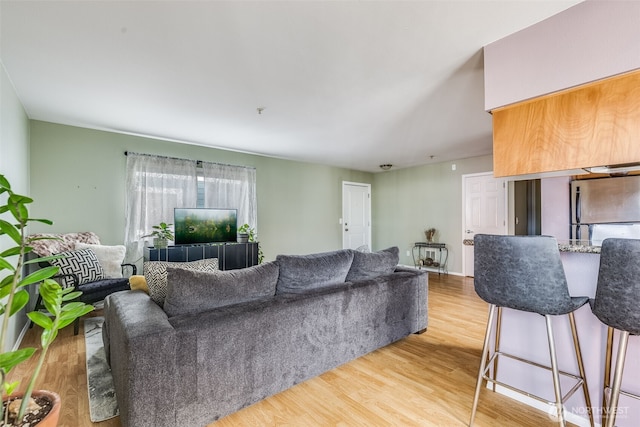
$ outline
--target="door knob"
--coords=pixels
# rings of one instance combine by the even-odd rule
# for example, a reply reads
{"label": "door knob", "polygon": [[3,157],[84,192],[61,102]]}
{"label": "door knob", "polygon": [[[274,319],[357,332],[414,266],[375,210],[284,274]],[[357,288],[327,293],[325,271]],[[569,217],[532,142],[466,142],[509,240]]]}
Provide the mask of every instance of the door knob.
{"label": "door knob", "polygon": [[468,230],[467,228],[466,232],[467,234],[471,234],[474,233],[472,230]]}

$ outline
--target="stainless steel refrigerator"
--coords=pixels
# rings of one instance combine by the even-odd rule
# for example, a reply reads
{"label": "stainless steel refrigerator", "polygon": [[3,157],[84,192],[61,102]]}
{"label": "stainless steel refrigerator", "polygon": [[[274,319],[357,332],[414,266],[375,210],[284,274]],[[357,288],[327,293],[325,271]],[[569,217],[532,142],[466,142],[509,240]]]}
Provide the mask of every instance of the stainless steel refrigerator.
{"label": "stainless steel refrigerator", "polygon": [[640,175],[629,176],[582,180],[575,180],[570,183],[571,225],[571,239],[588,240],[597,245],[606,237],[640,238]]}

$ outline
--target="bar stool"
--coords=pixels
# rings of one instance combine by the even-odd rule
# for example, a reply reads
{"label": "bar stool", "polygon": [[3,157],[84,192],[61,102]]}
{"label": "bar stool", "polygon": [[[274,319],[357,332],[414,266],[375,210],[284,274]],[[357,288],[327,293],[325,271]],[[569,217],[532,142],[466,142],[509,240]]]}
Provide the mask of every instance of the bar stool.
{"label": "bar stool", "polygon": [[[609,427],[614,426],[620,394],[640,400],[639,395],[626,392],[621,390],[623,372],[629,335],[640,335],[640,253],[640,240],[628,239],[608,238],[603,241],[601,250],[599,271],[595,299],[590,301],[593,314],[608,327],[607,342],[605,356],[603,399],[603,414],[602,425]],[[620,331],[620,335],[612,386],[610,382],[614,330]],[[607,391],[612,392],[607,405]]]}
{"label": "bar stool", "polygon": [[[485,301],[490,304],[490,308],[469,426],[473,425],[483,379],[491,383],[528,396],[556,407],[559,424],[566,426],[563,403],[581,387],[589,415],[591,426],[594,426],[592,410],[576,328],[573,312],[587,303],[589,297],[570,297],[556,239],[548,236],[504,236],[479,234],[474,237],[474,285],[476,293]],[[551,367],[543,365],[500,351],[500,336],[502,307],[539,314],[545,316]],[[552,371],[555,402],[537,396],[497,380],[497,363],[500,356]],[[569,317],[575,352],[580,375],[559,371],[551,321],[553,315],[565,315]],[[560,385],[560,375],[566,376],[575,380],[575,384],[563,397]],[[489,342],[497,307],[498,311],[494,352],[490,354]],[[494,367],[492,377],[487,374],[493,362]]]}

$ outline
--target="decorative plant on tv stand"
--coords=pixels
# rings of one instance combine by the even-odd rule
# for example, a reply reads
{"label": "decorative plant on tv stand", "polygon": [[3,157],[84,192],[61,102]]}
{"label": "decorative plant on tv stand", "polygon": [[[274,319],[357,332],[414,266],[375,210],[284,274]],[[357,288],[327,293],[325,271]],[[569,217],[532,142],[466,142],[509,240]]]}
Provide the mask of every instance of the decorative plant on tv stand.
{"label": "decorative plant on tv stand", "polygon": [[[40,283],[39,291],[50,317],[41,312],[28,312],[28,317],[35,323],[43,328],[41,339],[41,351],[36,366],[31,375],[22,399],[7,399],[6,405],[3,397],[2,416],[5,426],[22,425],[23,416],[32,417],[31,426],[54,417],[56,424],[60,408],[59,396],[54,393],[43,392],[51,402],[52,406],[48,414],[34,415],[28,407],[35,403],[31,398],[38,375],[43,365],[49,347],[57,336],[58,331],[93,310],[92,306],[79,302],[69,302],[81,295],[72,288],[64,289],[52,278],[58,271],[58,267],[47,267],[40,269],[22,278],[22,266],[50,260],[57,257],[48,257],[36,258],[26,261],[24,256],[32,251],[30,244],[35,240],[25,235],[28,223],[39,222],[50,225],[52,221],[44,219],[34,219],[29,217],[27,205],[34,201],[30,198],[14,193],[7,179],[0,174],[0,195],[6,194],[7,198],[6,204],[0,205],[0,214],[11,214],[15,224],[0,218],[0,237],[12,246],[0,252],[0,272],[5,270],[9,273],[0,282],[0,314],[2,321],[0,332],[0,375],[2,379],[3,395],[9,396],[17,389],[19,382],[7,382],[8,373],[16,366],[30,358],[35,352],[36,348],[24,348],[14,351],[6,351],[5,347],[10,317],[21,311],[29,301],[28,285]],[[14,421],[9,421],[9,407],[15,414]],[[9,405],[9,400],[16,401]]]}
{"label": "decorative plant on tv stand", "polygon": [[143,238],[154,236],[153,247],[157,249],[161,249],[166,248],[169,240],[174,240],[175,238],[173,233],[170,228],[174,224],[168,224],[162,221],[160,224],[152,226],[153,230],[152,232],[142,237]]}
{"label": "decorative plant on tv stand", "polygon": [[244,224],[238,228],[237,233],[237,239],[238,243],[246,243],[249,241],[249,237],[253,234],[253,231],[248,224]]}
{"label": "decorative plant on tv stand", "polygon": [[[250,227],[250,225],[245,223],[238,228],[238,233],[239,237],[238,241],[241,242],[240,237],[241,234],[247,234],[247,242],[253,242],[257,243],[257,235],[254,228]],[[264,255],[259,243],[258,244],[258,263],[261,264],[264,259]]]}

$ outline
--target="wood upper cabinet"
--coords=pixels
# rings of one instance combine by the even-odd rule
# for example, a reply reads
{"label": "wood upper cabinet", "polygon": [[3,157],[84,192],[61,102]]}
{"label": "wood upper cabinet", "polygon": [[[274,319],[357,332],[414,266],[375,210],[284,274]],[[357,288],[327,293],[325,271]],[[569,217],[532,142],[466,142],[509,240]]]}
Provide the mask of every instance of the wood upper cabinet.
{"label": "wood upper cabinet", "polygon": [[631,72],[493,110],[493,140],[494,176],[499,177],[550,172],[600,166],[606,166],[640,162],[640,70]]}

